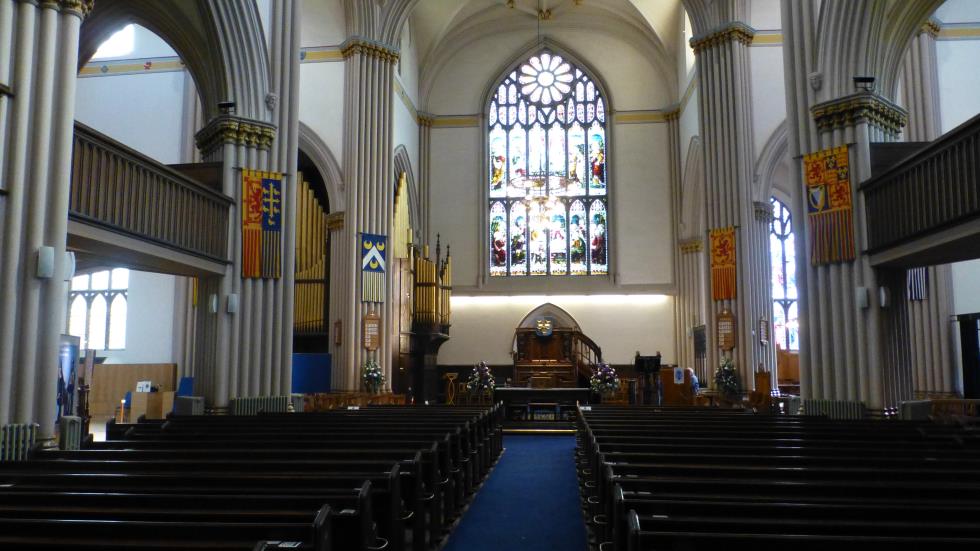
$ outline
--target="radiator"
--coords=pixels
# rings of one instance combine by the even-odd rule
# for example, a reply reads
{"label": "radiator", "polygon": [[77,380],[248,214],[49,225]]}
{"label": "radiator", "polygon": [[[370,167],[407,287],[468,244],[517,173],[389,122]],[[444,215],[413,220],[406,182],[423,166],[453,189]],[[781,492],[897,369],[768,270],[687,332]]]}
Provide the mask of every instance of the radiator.
{"label": "radiator", "polygon": [[31,451],[36,441],[39,425],[35,424],[11,424],[0,427],[0,461],[26,461],[29,457]]}
{"label": "radiator", "polygon": [[81,448],[82,434],[82,418],[75,416],[62,416],[59,421],[59,439],[58,444],[60,450],[78,450]]}
{"label": "radiator", "polygon": [[824,415],[832,419],[843,420],[856,420],[865,418],[865,407],[863,402],[858,402],[838,400],[812,399],[803,400],[803,415]]}
{"label": "radiator", "polygon": [[289,412],[292,404],[292,397],[288,395],[285,396],[246,397],[232,399],[230,409],[232,415],[254,415],[262,412],[277,413]]}

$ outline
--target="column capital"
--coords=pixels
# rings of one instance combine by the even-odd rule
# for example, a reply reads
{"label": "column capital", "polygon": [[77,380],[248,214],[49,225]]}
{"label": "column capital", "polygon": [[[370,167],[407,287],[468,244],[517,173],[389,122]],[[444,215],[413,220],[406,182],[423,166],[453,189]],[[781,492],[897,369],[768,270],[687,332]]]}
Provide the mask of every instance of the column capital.
{"label": "column capital", "polygon": [[742,22],[734,21],[726,24],[713,30],[701,35],[690,38],[690,45],[696,54],[700,53],[702,50],[732,41],[736,41],[746,45],[752,44],[751,43],[756,31],[751,27]]}
{"label": "column capital", "polygon": [[773,221],[773,206],[770,202],[758,201],[753,202],[756,221],[757,220],[769,223]]}
{"label": "column capital", "polygon": [[[94,8],[95,0],[44,0],[39,3],[42,8],[53,9],[63,12],[76,15],[83,19],[89,15]],[[36,0],[34,0],[30,3],[36,3]]]}
{"label": "column capital", "polygon": [[329,232],[344,230],[345,220],[345,211],[338,211],[327,214],[326,223]]}
{"label": "column capital", "polygon": [[683,240],[678,242],[679,250],[684,254],[698,253],[703,251],[703,239],[699,238],[692,238],[694,239]]}
{"label": "column capital", "polygon": [[923,34],[923,33],[931,35],[933,39],[937,39],[941,30],[941,26],[939,21],[930,18],[930,19],[926,21],[920,29],[917,34]]}
{"label": "column capital", "polygon": [[398,62],[400,55],[399,50],[389,45],[360,37],[350,37],[341,45],[340,49],[342,54],[345,59],[349,58],[355,55],[364,55],[378,58],[393,64]]}
{"label": "column capital", "polygon": [[868,122],[896,135],[906,126],[908,119],[908,114],[906,110],[885,98],[873,92],[861,92],[811,106],[811,113],[820,131],[826,131],[854,126],[860,122]]}
{"label": "column capital", "polygon": [[276,135],[277,128],[269,123],[227,114],[223,114],[214,118],[195,135],[196,143],[202,154],[206,155],[226,143],[255,147],[261,150],[269,150]]}
{"label": "column capital", "polygon": [[427,127],[431,127],[435,118],[433,114],[419,111],[417,117],[417,122],[420,126]]}

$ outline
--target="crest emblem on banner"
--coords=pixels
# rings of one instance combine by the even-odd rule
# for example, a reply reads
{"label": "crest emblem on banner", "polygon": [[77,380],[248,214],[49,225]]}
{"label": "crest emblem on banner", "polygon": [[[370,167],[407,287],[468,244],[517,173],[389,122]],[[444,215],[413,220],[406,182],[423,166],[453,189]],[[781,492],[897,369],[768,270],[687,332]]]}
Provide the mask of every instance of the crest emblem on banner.
{"label": "crest emblem on banner", "polygon": [[806,185],[807,212],[810,225],[809,237],[811,250],[811,264],[817,265],[854,260],[855,250],[853,231],[851,187],[849,172],[849,159],[847,146],[839,146],[803,156]]}
{"label": "crest emblem on banner", "polygon": [[278,173],[243,170],[241,207],[242,213],[242,278],[269,278],[276,279],[281,277],[281,234],[283,209],[282,188],[282,175]]}
{"label": "crest emblem on banner", "polygon": [[710,240],[710,260],[712,299],[716,301],[736,299],[736,240],[734,227],[712,229],[709,234]]}
{"label": "crest emblem on banner", "polygon": [[360,234],[362,270],[362,302],[385,302],[386,287],[385,283],[386,261],[386,236],[364,233]]}

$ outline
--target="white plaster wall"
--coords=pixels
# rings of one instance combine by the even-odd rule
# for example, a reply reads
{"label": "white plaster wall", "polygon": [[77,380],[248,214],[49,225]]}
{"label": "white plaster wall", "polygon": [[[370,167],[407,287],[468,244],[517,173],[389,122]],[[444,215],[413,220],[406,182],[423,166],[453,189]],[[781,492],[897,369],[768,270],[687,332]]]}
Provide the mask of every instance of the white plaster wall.
{"label": "white plaster wall", "polygon": [[430,189],[431,237],[441,233],[443,244],[452,244],[454,287],[477,286],[481,258],[482,218],[483,200],[481,183],[483,182],[481,165],[482,143],[482,127],[467,128],[435,128],[431,129]]}
{"label": "white plaster wall", "polygon": [[168,363],[174,361],[172,347],[172,322],[174,307],[174,277],[169,275],[135,271],[131,271],[127,299],[128,309],[126,329],[126,350],[100,351],[98,355],[107,357],[106,363]]}
{"label": "white plaster wall", "polygon": [[530,311],[544,303],[550,302],[564,309],[575,318],[584,333],[595,341],[602,349],[604,360],[614,364],[631,364],[636,351],[651,355],[660,350],[666,362],[674,362],[673,329],[673,298],[660,295],[620,295],[616,296],[537,296],[515,297],[454,297],[452,302],[453,316],[452,338],[440,349],[439,362],[443,365],[468,365],[482,360],[494,365],[512,364],[512,341],[516,327]]}
{"label": "white plaster wall", "polygon": [[420,183],[419,172],[419,136],[417,115],[418,95],[418,69],[417,56],[410,26],[406,24],[400,45],[400,61],[396,69],[396,78],[407,96],[410,105],[406,105],[405,99],[397,95],[393,95],[393,144],[396,149],[400,144],[405,146],[411,161],[413,176],[416,183]]}
{"label": "white plaster wall", "polygon": [[[940,92],[942,131],[947,132],[980,113],[980,96],[976,92],[980,87],[980,72],[976,71],[976,61],[980,56],[980,40],[938,40],[937,52]],[[958,314],[980,312],[980,259],[953,264],[953,275],[954,312]],[[980,2],[949,0],[935,14],[941,21],[980,21]]]}
{"label": "white plaster wall", "polygon": [[[667,87],[665,78],[647,58],[631,44],[618,37],[597,33],[585,33],[581,30],[557,29],[547,34],[559,44],[566,47],[581,61],[599,72],[599,76],[606,86],[612,108],[618,111],[668,108],[677,96]],[[472,114],[482,112],[486,93],[492,83],[500,74],[534,39],[534,34],[520,31],[502,33],[473,41],[462,48],[435,75],[427,101],[427,110],[435,114]]]}
{"label": "white plaster wall", "polygon": [[[785,108],[785,91],[782,46],[759,46],[749,48],[750,67],[754,157],[760,154],[773,132],[786,117]],[[753,3],[753,14],[755,14],[755,3]]]}
{"label": "white plaster wall", "polygon": [[333,154],[338,163],[343,164],[343,121],[345,65],[341,60],[336,62],[304,63],[300,65],[300,86],[299,119],[317,133]]}
{"label": "white plaster wall", "polygon": [[668,124],[621,124],[613,126],[612,138],[609,143],[614,172],[610,172],[611,196],[611,255],[616,262],[614,268],[619,284],[673,284],[673,272],[671,258],[672,244],[671,193]]}
{"label": "white plaster wall", "polygon": [[346,41],[346,33],[343,8],[340,0],[302,0],[302,14],[301,45],[307,47],[338,45]]}
{"label": "white plaster wall", "polygon": [[781,23],[780,0],[751,0],[750,8],[749,25],[758,30],[775,30],[781,28]]}
{"label": "white plaster wall", "polygon": [[682,171],[687,159],[690,143],[692,137],[699,135],[699,111],[698,107],[699,97],[699,90],[695,89],[686,105],[680,114],[679,121],[680,147],[680,159]]}
{"label": "white plaster wall", "polygon": [[76,114],[77,120],[165,164],[179,163],[181,159],[180,150],[181,120],[184,79],[189,78],[184,71],[82,77],[77,79]]}
{"label": "white plaster wall", "polygon": [[938,19],[944,23],[976,22],[980,20],[980,3],[975,0],[946,0],[936,11],[934,15]]}
{"label": "white plaster wall", "polygon": [[176,56],[177,54],[170,45],[157,35],[151,31],[139,25],[134,25],[134,46],[133,51],[120,56],[93,57],[93,62],[123,59],[134,59],[154,57],[167,57]]}

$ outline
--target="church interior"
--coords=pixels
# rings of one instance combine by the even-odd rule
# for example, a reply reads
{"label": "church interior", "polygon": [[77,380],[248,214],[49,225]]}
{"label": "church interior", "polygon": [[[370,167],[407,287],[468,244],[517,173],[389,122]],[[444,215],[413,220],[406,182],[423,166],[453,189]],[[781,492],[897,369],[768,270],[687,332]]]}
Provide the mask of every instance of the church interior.
{"label": "church interior", "polygon": [[0,549],[196,549],[661,551],[735,547],[822,549],[980,548],[980,260],[980,73],[980,1],[959,0],[0,0]]}

